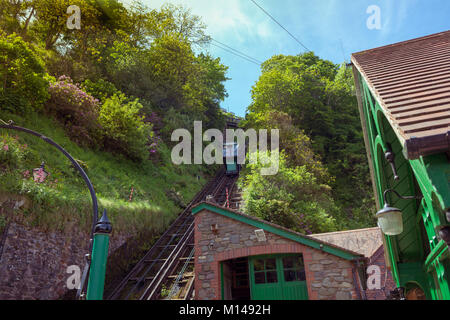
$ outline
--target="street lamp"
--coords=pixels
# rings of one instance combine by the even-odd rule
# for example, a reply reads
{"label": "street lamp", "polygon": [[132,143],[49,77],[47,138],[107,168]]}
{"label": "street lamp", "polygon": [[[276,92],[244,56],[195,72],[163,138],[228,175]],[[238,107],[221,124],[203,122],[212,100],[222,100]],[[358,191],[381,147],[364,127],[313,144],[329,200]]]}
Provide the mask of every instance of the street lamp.
{"label": "street lamp", "polygon": [[[104,283],[106,268],[106,264],[109,245],[109,238],[111,234],[112,228],[111,224],[108,220],[105,209],[100,220],[98,218],[98,204],[96,194],[91,182],[85,172],[79,164],[66,150],[49,138],[35,131],[14,125],[13,121],[6,122],[0,119],[0,129],[5,129],[14,130],[27,133],[35,136],[39,138],[58,149],[74,166],[85,182],[89,190],[91,196],[93,213],[92,226],[90,234],[89,249],[90,253],[86,255],[86,264],[83,273],[80,286],[77,293],[77,298],[86,298],[89,300],[99,300],[103,298]],[[43,182],[48,175],[44,168],[45,164],[43,162],[40,167],[33,170],[34,181]]]}
{"label": "street lamp", "polygon": [[378,220],[378,225],[382,231],[386,235],[393,236],[401,234],[403,230],[402,212],[400,209],[393,207],[388,203],[387,198],[387,193],[392,192],[396,194],[399,198],[404,199],[422,199],[422,196],[401,196],[399,193],[392,189],[389,189],[384,192],[383,199],[384,197],[384,208],[377,212],[376,216]]}

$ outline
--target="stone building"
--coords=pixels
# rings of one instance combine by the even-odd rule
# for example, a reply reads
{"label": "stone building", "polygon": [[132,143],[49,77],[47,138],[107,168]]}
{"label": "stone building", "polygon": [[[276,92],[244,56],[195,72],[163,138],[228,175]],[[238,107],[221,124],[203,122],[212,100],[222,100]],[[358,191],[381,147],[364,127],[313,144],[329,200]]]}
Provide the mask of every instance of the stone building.
{"label": "stone building", "polygon": [[[321,234],[311,235],[313,237],[326,242],[363,254],[366,258],[367,274],[368,280],[372,285],[366,287],[363,293],[363,298],[369,300],[384,300],[388,298],[390,294],[396,287],[394,280],[391,273],[386,264],[384,253],[383,236],[380,229],[379,227],[355,230],[334,232]],[[374,276],[379,276],[379,278],[374,278]]]}
{"label": "stone building", "polygon": [[[327,300],[366,299],[366,270],[369,259],[368,255],[378,252],[382,242],[375,240],[369,245],[353,245],[353,250],[333,243],[330,238],[336,241],[346,237],[333,234],[306,236],[275,224],[208,202],[201,202],[192,209],[195,221],[195,298],[199,300],[223,300],[257,299],[268,300],[272,299],[287,300]],[[368,238],[380,231],[367,229],[366,233]]]}

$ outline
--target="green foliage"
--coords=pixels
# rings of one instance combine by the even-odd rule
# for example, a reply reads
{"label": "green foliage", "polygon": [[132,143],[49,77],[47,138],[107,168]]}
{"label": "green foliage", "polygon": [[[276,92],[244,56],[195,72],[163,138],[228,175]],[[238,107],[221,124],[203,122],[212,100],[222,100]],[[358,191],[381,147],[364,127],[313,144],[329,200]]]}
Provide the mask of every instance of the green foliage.
{"label": "green foliage", "polygon": [[17,169],[18,168],[23,168],[23,162],[32,156],[29,151],[28,146],[20,143],[18,138],[10,135],[4,135],[0,137],[0,167],[4,169],[9,168]]}
{"label": "green foliage", "polygon": [[[300,232],[309,234],[336,230],[338,224],[332,215],[336,208],[330,195],[330,187],[319,183],[316,177],[307,170],[306,166],[289,167],[284,154],[280,153],[278,174],[272,175],[261,175],[259,170],[263,167],[260,160],[257,164],[247,164],[240,186],[243,190],[244,209],[246,213]],[[257,157],[268,157],[268,154],[259,153]]]}
{"label": "green foliage", "polygon": [[143,106],[137,100],[126,102],[126,97],[122,94],[115,94],[110,98],[106,99],[101,108],[99,115],[99,122],[102,128],[104,137],[104,145],[107,150],[117,151],[126,155],[133,159],[141,161],[148,158],[149,153],[147,145],[152,135],[152,129],[151,125],[144,122],[144,117],[139,115]]}
{"label": "green foliage", "polygon": [[110,82],[103,79],[99,79],[99,80],[94,82],[89,79],[87,79],[83,82],[82,87],[86,92],[99,100],[103,102],[108,98],[119,92],[119,91],[115,86],[114,84]]}
{"label": "green foliage", "polygon": [[[353,84],[352,73],[345,65],[337,66],[310,53],[294,56],[277,55],[263,63],[261,76],[252,89],[252,103],[249,107],[244,126],[255,128],[279,128],[281,135],[280,147],[285,150],[288,161],[292,166],[304,165],[319,178],[321,182],[329,184],[332,188],[332,194],[336,204],[340,208],[342,224],[363,227],[373,226],[372,212],[374,209],[371,201],[372,197],[371,185],[361,126]],[[318,164],[321,160],[324,165]]]}
{"label": "green foliage", "polygon": [[163,284],[161,288],[160,296],[164,299],[164,298],[168,297],[171,291],[170,289],[169,289]]}
{"label": "green foliage", "polygon": [[315,175],[321,183],[330,183],[333,179],[329,174],[327,169],[321,162],[320,157],[313,150],[311,140],[303,131],[293,124],[292,118],[287,113],[275,110],[271,110],[263,113],[252,113],[248,115],[247,119],[241,122],[242,126],[255,129],[265,129],[269,131],[273,129],[278,129],[280,136],[280,144],[285,154],[287,163],[291,166],[306,166],[307,170]]}
{"label": "green foliage", "polygon": [[25,42],[22,38],[14,34],[6,36],[0,32],[0,103],[2,109],[24,114],[22,113],[36,109],[40,109],[48,97],[47,89],[49,85],[49,78],[45,71],[43,63],[39,57],[34,53],[30,45]]}
{"label": "green foliage", "polygon": [[[159,234],[175,218],[180,209],[176,203],[167,197],[166,190],[171,190],[175,185],[181,199],[191,199],[200,189],[208,177],[204,166],[196,165],[174,166],[170,160],[170,149],[163,144],[159,147],[164,161],[156,166],[152,161],[145,160],[138,165],[132,161],[107,152],[97,151],[81,147],[70,140],[61,126],[53,120],[45,116],[33,113],[27,118],[10,114],[4,116],[25,127],[41,132],[65,148],[75,159],[79,159],[88,169],[88,174],[98,196],[100,209],[106,208],[114,227],[114,232],[132,234],[145,230]],[[4,146],[3,141],[7,141],[10,151],[25,149],[21,155],[9,164],[0,161],[0,191],[24,196],[31,201],[31,208],[16,210],[12,218],[22,223],[39,227],[45,230],[64,230],[72,233],[74,224],[86,231],[90,230],[92,219],[92,207],[89,192],[82,178],[63,154],[50,145],[31,135],[18,133],[18,137],[10,135],[12,131],[0,130],[0,146]],[[36,183],[32,176],[32,169],[37,167],[45,160],[46,171],[50,174],[44,183]],[[128,201],[133,187],[132,201]],[[197,181],[197,174],[202,178]]]}
{"label": "green foliage", "polygon": [[[16,31],[39,45],[39,53],[46,62],[49,72],[58,78],[62,73],[69,76],[76,82],[83,83],[83,88],[89,93],[103,102],[107,98],[112,96],[118,90],[129,97],[136,97],[152,106],[152,110],[162,114],[172,107],[178,112],[191,115],[193,119],[203,120],[208,127],[223,127],[224,119],[220,117],[219,104],[226,94],[223,82],[227,80],[225,74],[227,69],[219,60],[204,54],[195,55],[191,47],[207,43],[211,38],[205,34],[206,27],[197,16],[191,14],[190,10],[181,6],[165,5],[159,10],[151,10],[139,1],[134,1],[131,5],[126,7],[117,0],[76,0],[72,1],[62,0],[53,3],[49,0],[26,0],[19,3],[0,6],[2,16],[11,15],[13,19],[6,23],[9,30]],[[70,5],[78,5],[82,13],[82,32],[67,29],[66,23],[69,16],[66,9]]]}
{"label": "green foliage", "polygon": [[190,115],[181,113],[182,112],[177,112],[174,108],[170,108],[164,115],[163,121],[165,125],[161,131],[162,136],[166,141],[170,140],[171,135],[174,130],[181,128],[187,129],[188,131],[193,132],[193,120]]}
{"label": "green foliage", "polygon": [[[19,125],[36,129],[60,143],[85,166],[99,196],[100,204],[108,209],[116,228],[132,232],[136,229],[162,230],[180,208],[164,192],[173,189],[180,193],[179,199],[190,200],[205,180],[197,181],[195,177],[211,173],[216,167],[192,166],[175,166],[171,163],[169,142],[172,128],[191,128],[194,120],[204,120],[204,127],[222,128],[225,122],[218,104],[226,95],[224,84],[227,68],[219,60],[206,55],[195,53],[192,48],[210,41],[200,18],[192,15],[188,9],[167,5],[158,10],[150,10],[137,0],[125,7],[119,0],[25,0],[21,1],[0,1],[0,28],[6,32],[20,34],[33,54],[45,62],[45,67],[40,61],[41,70],[17,72],[17,76],[32,75],[45,80],[45,71],[57,78],[66,74],[66,79],[53,80],[50,89],[48,83],[42,92],[51,98],[45,106],[46,115],[27,112],[32,119],[17,115],[36,108],[47,99],[37,101],[34,107],[1,109],[3,120],[13,119]],[[32,146],[29,160],[10,160],[0,181],[0,189],[29,196],[34,206],[27,212],[23,212],[23,221],[42,226],[49,226],[53,229],[65,228],[76,220],[83,225],[90,225],[90,200],[82,180],[67,161],[52,149],[25,136],[20,138]],[[24,179],[19,171],[36,167],[44,160],[52,178],[48,183],[34,184],[33,180]],[[69,30],[66,25],[69,5],[78,5],[82,13],[82,30]],[[24,106],[28,99],[40,98],[38,88],[32,87],[28,90],[18,92],[15,98],[25,100],[19,104]],[[1,81],[7,70],[2,62],[0,73]],[[131,187],[134,191],[132,203],[128,203]]]}
{"label": "green foliage", "polygon": [[206,25],[202,23],[200,16],[192,15],[190,9],[184,7],[180,5],[164,4],[161,9],[161,15],[165,18],[161,24],[165,27],[161,31],[164,33],[170,32],[171,33],[179,33],[191,43],[198,45],[204,44],[210,42],[210,37],[205,34]]}
{"label": "green foliage", "polygon": [[332,136],[333,121],[332,123],[333,111],[329,105],[324,90],[327,84],[335,77],[336,67],[329,62],[321,60],[312,53],[306,53],[302,55],[285,57],[281,55],[273,57],[264,63],[262,67],[263,73],[257,83],[252,89],[252,97],[253,101],[248,111],[260,113],[271,108],[288,113],[293,119],[295,124],[299,126],[314,142],[316,152],[323,156],[328,146],[323,141],[323,137]]}
{"label": "green foliage", "polygon": [[189,113],[197,111],[194,115],[197,120],[203,120],[207,127],[218,128],[225,128],[225,119],[220,108],[220,102],[224,100],[228,95],[223,84],[230,78],[226,78],[227,67],[220,63],[220,58],[214,58],[209,55],[201,53],[195,58],[194,65],[194,75],[188,81],[184,88],[184,97],[188,106],[195,105],[197,106],[195,110],[190,109]]}
{"label": "green foliage", "polygon": [[[149,52],[149,58],[152,63],[152,68],[151,79],[157,86],[158,91],[155,92],[152,101],[163,106],[181,106],[183,102],[183,98],[185,93],[185,86],[190,76],[193,75],[194,69],[193,64],[195,58],[189,43],[184,38],[176,34],[171,35],[165,35],[160,38],[155,39]],[[195,105],[189,106],[195,110]]]}

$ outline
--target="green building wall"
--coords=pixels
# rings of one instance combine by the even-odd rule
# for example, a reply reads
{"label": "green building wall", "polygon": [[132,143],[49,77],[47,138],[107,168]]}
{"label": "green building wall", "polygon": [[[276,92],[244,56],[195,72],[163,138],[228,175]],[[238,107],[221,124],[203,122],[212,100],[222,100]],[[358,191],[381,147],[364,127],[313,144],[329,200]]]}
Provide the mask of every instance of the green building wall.
{"label": "green building wall", "polygon": [[[438,237],[439,229],[443,226],[448,224],[444,213],[450,208],[450,163],[445,153],[422,157],[416,160],[406,159],[403,153],[404,149],[384,113],[361,74],[355,68],[354,73],[358,96],[367,152],[369,159],[377,207],[384,207],[383,192],[387,189],[394,189],[402,195],[423,195],[422,200],[404,200],[393,197],[388,199],[390,204],[402,210],[404,227],[403,233],[397,236],[385,236],[385,250],[394,279],[399,287],[404,287],[408,290],[418,286],[425,292],[427,299],[440,300],[450,300],[449,280],[450,264],[448,245]],[[394,180],[391,167],[383,154],[390,148],[395,156],[395,166],[400,179]]]}

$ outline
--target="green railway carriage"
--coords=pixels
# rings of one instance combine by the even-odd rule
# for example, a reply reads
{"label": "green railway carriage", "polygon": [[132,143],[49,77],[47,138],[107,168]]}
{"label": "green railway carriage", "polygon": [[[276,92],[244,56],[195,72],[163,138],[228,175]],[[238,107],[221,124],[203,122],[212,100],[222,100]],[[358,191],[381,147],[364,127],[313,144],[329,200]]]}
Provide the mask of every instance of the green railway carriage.
{"label": "green railway carriage", "polygon": [[[406,294],[419,291],[429,300],[450,300],[450,257],[449,253],[450,235],[450,133],[450,31],[353,54],[352,62],[359,108],[376,201],[380,227],[384,227],[385,254],[397,286]],[[382,219],[384,213],[395,214],[398,221]]]}

